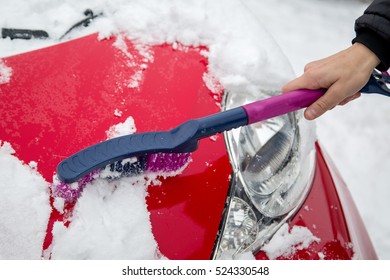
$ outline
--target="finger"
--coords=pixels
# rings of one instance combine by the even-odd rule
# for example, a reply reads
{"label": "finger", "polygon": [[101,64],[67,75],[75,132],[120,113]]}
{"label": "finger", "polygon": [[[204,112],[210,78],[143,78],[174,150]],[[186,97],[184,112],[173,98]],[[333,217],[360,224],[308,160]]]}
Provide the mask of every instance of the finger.
{"label": "finger", "polygon": [[286,84],[282,87],[282,92],[286,92],[298,89],[316,89],[320,88],[320,86],[318,82],[309,75],[309,74],[306,73]]}
{"label": "finger", "polygon": [[350,102],[360,97],[361,95],[361,93],[355,93],[355,94],[346,98],[338,104],[341,105],[345,105]]}

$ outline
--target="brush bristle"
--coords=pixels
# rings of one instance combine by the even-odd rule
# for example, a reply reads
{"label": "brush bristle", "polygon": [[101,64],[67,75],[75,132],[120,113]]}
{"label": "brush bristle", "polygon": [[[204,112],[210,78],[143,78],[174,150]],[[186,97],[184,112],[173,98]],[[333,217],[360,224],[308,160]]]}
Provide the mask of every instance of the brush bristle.
{"label": "brush bristle", "polygon": [[145,170],[156,173],[161,172],[169,173],[178,171],[185,167],[189,163],[191,159],[191,153],[158,153],[156,154],[152,154],[147,156],[147,169]]}
{"label": "brush bristle", "polygon": [[71,184],[65,183],[63,182],[53,183],[52,189],[53,195],[54,197],[58,197],[63,198],[66,202],[70,203],[75,201],[80,195],[85,186],[89,183],[92,182],[99,171],[94,171],[84,176],[78,180],[78,181]]}
{"label": "brush bristle", "polygon": [[62,182],[57,183],[53,183],[53,196],[63,198],[68,203],[74,202],[80,195],[85,186],[92,181],[98,176],[105,179],[112,180],[126,176],[134,176],[142,174],[145,172],[160,173],[164,176],[173,176],[182,171],[191,160],[191,153],[158,153],[140,157],[133,161],[125,160],[116,162],[109,165],[104,169],[95,171],[79,179],[77,182],[70,184]]}

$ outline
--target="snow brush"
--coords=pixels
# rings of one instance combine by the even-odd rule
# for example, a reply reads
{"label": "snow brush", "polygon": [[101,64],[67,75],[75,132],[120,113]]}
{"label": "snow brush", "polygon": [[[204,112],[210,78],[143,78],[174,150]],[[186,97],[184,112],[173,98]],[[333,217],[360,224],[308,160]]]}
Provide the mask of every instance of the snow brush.
{"label": "snow brush", "polygon": [[[114,138],[88,147],[61,161],[57,167],[58,178],[65,183],[72,183],[78,180],[85,181],[83,177],[100,168],[104,168],[111,163],[111,169],[115,169],[115,165],[120,165],[118,172],[124,171],[125,167],[119,162],[124,159],[135,157],[142,159],[136,162],[137,166],[132,171],[130,162],[126,171],[130,174],[144,170],[173,172],[183,167],[190,159],[189,154],[197,149],[199,140],[226,131],[258,122],[304,108],[312,104],[325,93],[325,89],[314,90],[302,89],[285,93],[238,107],[197,119],[189,120],[168,131],[138,133]],[[367,83],[359,92],[366,93],[379,93],[390,97],[390,91],[387,86],[390,82],[390,77],[383,73],[374,72]]]}

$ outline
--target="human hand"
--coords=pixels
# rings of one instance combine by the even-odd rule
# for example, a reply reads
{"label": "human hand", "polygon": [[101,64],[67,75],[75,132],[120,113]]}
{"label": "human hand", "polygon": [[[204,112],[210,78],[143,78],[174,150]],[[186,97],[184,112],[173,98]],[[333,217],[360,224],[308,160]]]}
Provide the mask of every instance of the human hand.
{"label": "human hand", "polygon": [[343,105],[360,96],[359,90],[366,84],[373,70],[380,62],[380,61],[374,53],[362,44],[356,43],[350,47],[340,52],[326,58],[312,62],[306,65],[304,70],[304,74],[288,83],[281,88],[283,92],[299,89],[316,89],[323,88],[327,89],[326,93],[310,106],[306,108],[304,115],[307,120],[312,120],[320,116],[337,105]]}

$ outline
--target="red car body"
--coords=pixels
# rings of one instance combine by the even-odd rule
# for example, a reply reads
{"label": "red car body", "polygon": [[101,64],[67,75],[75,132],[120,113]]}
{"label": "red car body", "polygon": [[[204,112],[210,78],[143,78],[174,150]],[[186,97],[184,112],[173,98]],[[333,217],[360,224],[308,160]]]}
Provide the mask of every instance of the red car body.
{"label": "red car body", "polygon": [[[0,85],[0,139],[11,143],[16,152],[16,156],[25,162],[37,161],[39,171],[48,182],[52,181],[56,166],[60,160],[85,147],[105,139],[107,128],[132,116],[135,121],[137,132],[168,130],[191,118],[196,118],[220,111],[222,91],[210,92],[204,81],[208,63],[207,58],[201,54],[204,48],[175,48],[171,45],[152,46],[154,61],[147,64],[147,68],[139,68],[143,58],[137,52],[131,42],[127,42],[128,51],[133,57],[126,56],[124,52],[113,46],[115,38],[98,41],[96,34],[39,50],[1,59],[13,70],[10,82]],[[232,170],[222,134],[214,138],[202,140],[198,149],[192,156],[192,161],[182,174],[162,180],[162,185],[149,187],[147,201],[153,233],[162,254],[171,259],[208,259],[212,256],[225,207]],[[320,251],[326,259],[373,259],[377,258],[369,237],[345,184],[319,143],[315,143],[316,155],[315,173],[310,192],[301,207],[289,222],[289,226],[306,226],[320,241],[283,258],[292,259],[320,259]],[[48,248],[52,241],[51,230],[54,222],[63,218],[53,207],[42,250]],[[127,77],[133,76],[138,71],[143,71],[139,87],[126,87]],[[266,259],[267,255],[261,251],[254,256],[258,259]],[[113,115],[114,110],[121,110],[122,116]],[[137,63],[129,68],[129,60]]]}

